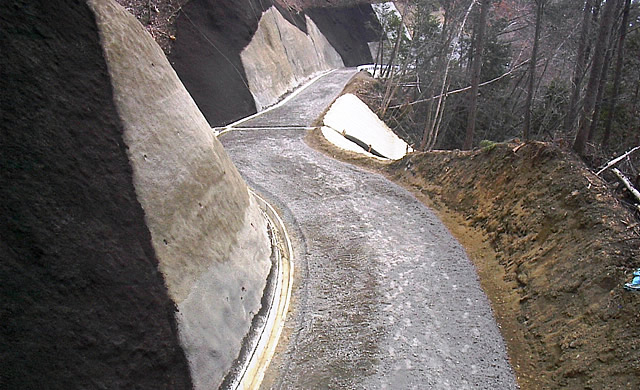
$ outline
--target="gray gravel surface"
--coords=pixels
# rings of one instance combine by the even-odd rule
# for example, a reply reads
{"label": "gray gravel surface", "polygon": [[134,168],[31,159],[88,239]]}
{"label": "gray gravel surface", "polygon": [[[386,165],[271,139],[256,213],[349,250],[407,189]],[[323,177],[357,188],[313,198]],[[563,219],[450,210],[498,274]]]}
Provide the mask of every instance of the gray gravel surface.
{"label": "gray gravel surface", "polygon": [[301,127],[310,126],[315,119],[323,112],[340,93],[346,84],[354,76],[354,70],[350,68],[332,71],[298,94],[284,105],[272,110],[270,110],[255,118],[239,124],[240,127],[254,127],[258,128],[271,127]]}
{"label": "gray gravel surface", "polygon": [[[261,128],[254,130],[236,130],[220,136],[222,142],[246,180],[281,211],[292,237],[297,268],[292,312],[285,326],[290,336],[272,365],[272,387],[286,389],[517,389],[512,370],[507,360],[504,343],[474,269],[463,249],[432,212],[405,190],[380,176],[332,159],[308,147],[304,142],[305,131]],[[314,106],[318,116],[351,76],[354,71],[339,71],[326,76],[295,99],[293,107]],[[302,120],[298,110],[285,107],[278,116],[270,115],[265,126],[309,125],[314,118]],[[262,128],[259,118],[255,118],[250,125]]]}

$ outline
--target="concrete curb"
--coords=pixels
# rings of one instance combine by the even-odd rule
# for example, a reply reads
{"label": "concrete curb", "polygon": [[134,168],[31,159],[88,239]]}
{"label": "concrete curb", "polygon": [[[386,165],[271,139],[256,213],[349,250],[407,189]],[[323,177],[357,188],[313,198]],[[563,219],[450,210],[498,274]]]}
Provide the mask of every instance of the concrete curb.
{"label": "concrete curb", "polygon": [[271,205],[252,190],[249,190],[263,212],[275,236],[275,248],[277,259],[278,269],[275,293],[264,325],[248,359],[244,364],[238,379],[232,384],[231,389],[258,389],[272,358],[285,322],[290,300],[293,281],[294,267],[292,259],[292,246],[283,221]]}

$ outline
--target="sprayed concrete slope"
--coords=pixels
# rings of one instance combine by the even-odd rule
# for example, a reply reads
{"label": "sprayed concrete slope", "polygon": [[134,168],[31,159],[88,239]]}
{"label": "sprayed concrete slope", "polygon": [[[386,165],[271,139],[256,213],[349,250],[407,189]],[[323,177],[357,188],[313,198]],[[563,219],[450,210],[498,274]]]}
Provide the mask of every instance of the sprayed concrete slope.
{"label": "sprayed concrete slope", "polygon": [[123,138],[125,130],[112,94],[111,79],[93,13],[84,1],[6,1],[0,9],[3,37],[0,41],[0,184],[0,357],[0,389],[192,389],[187,360],[180,345],[175,318],[175,305],[166,289],[163,274],[158,271],[158,261],[133,180],[133,174]]}
{"label": "sprayed concrete slope", "polygon": [[280,97],[315,74],[324,71],[345,66],[340,56],[318,29],[314,22],[307,15],[305,18],[307,33],[301,31],[298,27],[287,21],[274,6],[263,13],[259,23],[258,28],[251,41],[241,53],[241,57],[248,81],[248,85],[254,98],[258,112],[277,102]]}
{"label": "sprayed concrete slope", "polygon": [[284,7],[279,2],[270,0],[248,0],[241,2],[230,0],[190,0],[182,8],[176,19],[176,37],[169,60],[211,126],[225,126],[237,120],[255,113],[261,108],[274,102],[285,93],[322,70],[371,63],[372,59],[367,46],[367,41],[377,41],[379,24],[369,4],[347,5],[338,8],[333,1],[331,7],[315,8],[306,7],[301,11]]}
{"label": "sprayed concrete slope", "polygon": [[0,41],[0,65],[2,92],[0,102],[3,115],[0,149],[0,215],[5,222],[0,229],[0,295],[2,299],[0,343],[7,347],[0,356],[0,388],[94,388],[203,389],[218,388],[241,352],[241,345],[256,320],[271,267],[271,246],[265,219],[248,189],[158,46],[133,16],[110,0],[84,2],[15,2],[0,10],[9,38]]}
{"label": "sprayed concrete slope", "polygon": [[261,306],[260,302],[270,267],[270,247],[265,220],[241,178],[161,51],[137,21],[114,3],[95,0],[90,3],[96,15],[114,90],[114,97],[124,128],[124,138],[133,170],[133,178],[138,198],[144,210],[155,251],[171,297],[178,307],[177,317],[181,341],[190,365],[195,388],[213,388],[218,386],[238,355],[244,336],[248,333],[253,318]]}

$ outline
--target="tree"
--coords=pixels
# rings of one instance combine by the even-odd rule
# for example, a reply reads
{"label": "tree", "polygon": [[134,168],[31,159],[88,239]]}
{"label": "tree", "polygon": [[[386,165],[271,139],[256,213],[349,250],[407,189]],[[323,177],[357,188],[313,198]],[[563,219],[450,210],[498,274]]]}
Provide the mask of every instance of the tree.
{"label": "tree", "polygon": [[[452,65],[456,57],[460,57],[459,47],[467,20],[469,15],[476,4],[477,0],[470,1],[470,3],[459,25],[455,35],[450,35],[444,47],[444,56],[441,57],[443,63],[445,64],[442,77],[440,89],[436,99],[431,102],[435,104],[435,111],[427,113],[427,120],[425,126],[422,140],[420,144],[420,149],[425,150],[431,150],[436,144],[444,115],[446,101],[448,96],[447,92],[451,84],[450,74]],[[447,24],[447,15],[443,24],[443,34],[444,28]],[[449,45],[454,41],[455,45]]]}
{"label": "tree", "polygon": [[536,68],[538,57],[538,50],[542,20],[546,0],[535,0],[536,8],[535,32],[531,57],[529,65],[529,73],[527,95],[525,106],[525,114],[523,132],[523,137],[525,141],[529,140],[531,125],[531,116],[533,96],[535,92],[535,80]]}
{"label": "tree", "polygon": [[588,58],[587,49],[587,42],[591,25],[592,9],[592,0],[586,0],[584,6],[582,23],[578,49],[576,57],[574,71],[572,79],[572,90],[564,126],[568,133],[572,132],[576,118],[577,107]]}
{"label": "tree", "polygon": [[[413,38],[406,47],[400,42],[394,75],[385,79],[375,93],[381,102],[378,111],[392,128],[420,149],[470,147],[474,140],[485,139],[500,141],[523,136],[525,126],[527,139],[554,140],[575,139],[578,126],[596,124],[595,118],[602,118],[597,130],[602,132],[609,114],[615,112],[610,138],[617,141],[614,149],[628,148],[637,135],[631,131],[640,125],[640,60],[640,0],[631,0],[623,59],[619,50],[620,25],[626,0],[590,0],[491,0],[484,28],[481,55],[478,45],[483,0],[414,0],[408,8],[405,22]],[[602,53],[611,53],[610,81],[603,77],[607,69]],[[386,53],[390,59],[396,41],[390,40]],[[616,83],[613,73],[621,60],[622,66]],[[612,91],[617,90],[615,105],[610,109]],[[601,115],[594,113],[599,101],[603,102]],[[390,30],[393,35],[398,31],[399,23]],[[605,93],[603,99],[598,99],[598,90]],[[596,133],[587,129],[587,135]]]}
{"label": "tree", "polygon": [[491,4],[491,0],[482,0],[479,18],[476,25],[474,50],[475,54],[473,57],[471,81],[470,104],[466,131],[465,140],[463,146],[463,150],[469,150],[472,146],[474,133],[476,124],[477,108],[478,93],[483,57],[485,28],[487,19],[488,10]]}
{"label": "tree", "polygon": [[631,2],[631,0],[626,0],[624,6],[623,16],[620,28],[620,32],[618,40],[616,64],[614,74],[614,80],[612,96],[609,105],[607,119],[606,119],[602,145],[604,147],[608,146],[611,132],[613,117],[620,89],[620,85],[622,76],[622,71],[624,59],[624,48],[628,25]]}
{"label": "tree", "polygon": [[593,55],[593,62],[587,87],[585,94],[583,107],[581,113],[578,130],[573,145],[574,151],[580,155],[584,155],[586,143],[589,137],[590,126],[597,96],[597,91],[601,76],[611,29],[613,22],[617,0],[607,0],[602,11],[601,19],[599,24],[598,33]]}

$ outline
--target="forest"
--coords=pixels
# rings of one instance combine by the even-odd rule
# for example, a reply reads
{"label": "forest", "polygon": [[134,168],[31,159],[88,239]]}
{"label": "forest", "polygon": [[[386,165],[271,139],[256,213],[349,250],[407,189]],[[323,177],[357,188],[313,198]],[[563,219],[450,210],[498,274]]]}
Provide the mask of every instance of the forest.
{"label": "forest", "polygon": [[[383,29],[376,50],[381,82],[366,100],[396,132],[419,150],[448,149],[465,149],[510,140],[550,142],[575,151],[589,165],[595,168],[640,144],[639,116],[640,68],[640,2],[633,0],[409,0],[395,3],[400,16],[387,7],[380,5]],[[626,175],[637,179],[638,158],[631,154],[622,163]]]}

